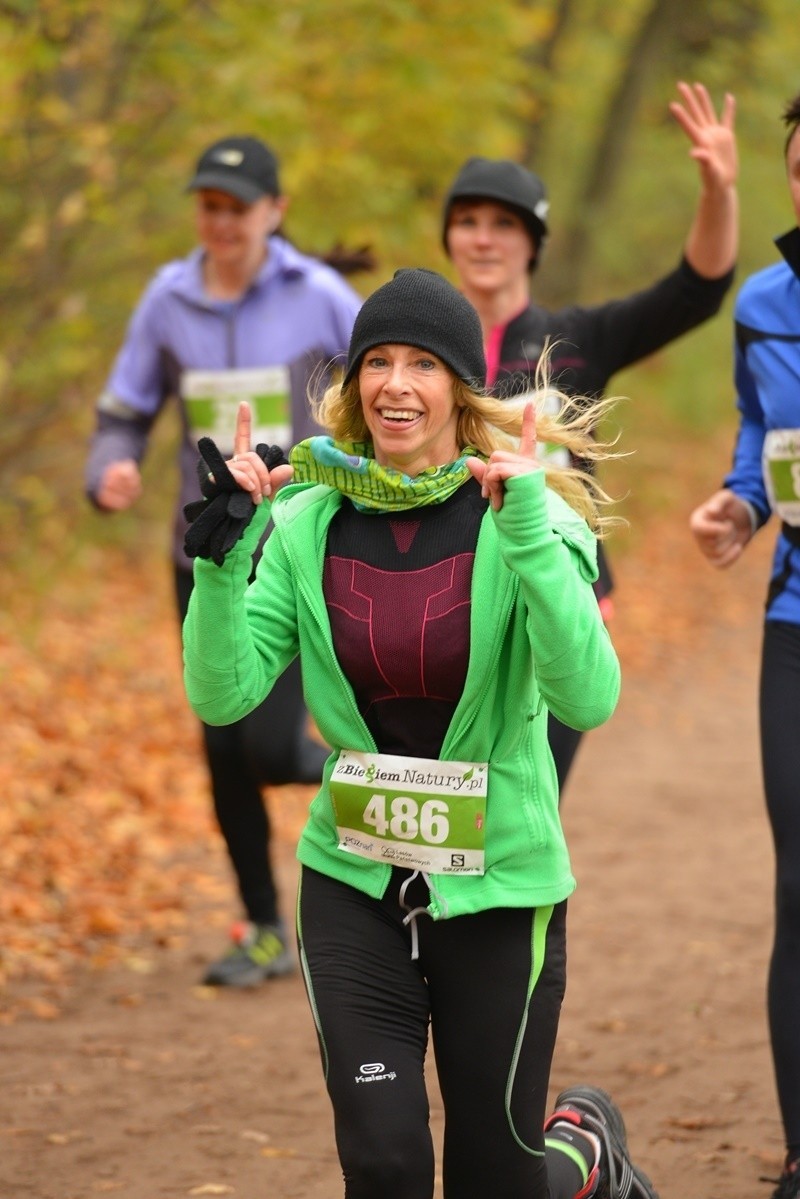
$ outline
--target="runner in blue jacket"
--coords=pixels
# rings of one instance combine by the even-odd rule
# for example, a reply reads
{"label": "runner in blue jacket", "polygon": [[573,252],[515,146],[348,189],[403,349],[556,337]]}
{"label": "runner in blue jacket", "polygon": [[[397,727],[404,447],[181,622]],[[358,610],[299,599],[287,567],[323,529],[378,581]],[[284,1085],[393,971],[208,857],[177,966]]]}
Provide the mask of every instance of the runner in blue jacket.
{"label": "runner in blue jacket", "polygon": [[[775,513],[780,523],[766,603],[760,679],[760,727],[763,779],[776,856],[776,906],[774,939],[768,979],[768,1007],[774,1068],[786,1143],[785,1165],[773,1199],[797,1199],[800,1194],[800,875],[800,739],[797,726],[800,718],[800,226],[775,240],[784,260],[753,275],[742,287],[735,307],[735,375],[740,423],[732,468],[720,489],[693,512],[690,525],[700,548],[712,564],[723,569],[736,561],[757,530]],[[787,105],[784,115],[788,130],[785,152],[787,172],[796,221],[800,224],[800,93]]]}
{"label": "runner in blue jacket", "polygon": [[[180,488],[174,515],[173,553],[179,613],[183,619],[192,587],[191,564],[184,551],[184,504],[201,499],[196,469],[198,438],[205,434],[224,440],[240,400],[249,400],[254,412],[256,440],[288,447],[314,430],[306,395],[310,379],[325,379],[333,365],[344,356],[361,299],[334,269],[300,252],[278,233],[286,209],[274,154],[259,139],[228,137],[211,145],[201,156],[189,187],[196,197],[196,224],[200,245],[187,258],[167,263],[156,274],[138,304],[97,409],[97,423],[86,470],[87,492],[99,509],[113,512],[131,507],[141,492],[140,468],[154,423],[170,400],[178,401],[182,433],[179,446]],[[292,968],[270,863],[268,814],[260,791],[264,784],[319,781],[326,750],[308,736],[299,671],[295,664],[259,711],[225,729],[204,727],[204,740],[216,815],[235,873],[246,919],[234,925],[232,949],[207,970],[204,982],[222,985],[251,985]]]}

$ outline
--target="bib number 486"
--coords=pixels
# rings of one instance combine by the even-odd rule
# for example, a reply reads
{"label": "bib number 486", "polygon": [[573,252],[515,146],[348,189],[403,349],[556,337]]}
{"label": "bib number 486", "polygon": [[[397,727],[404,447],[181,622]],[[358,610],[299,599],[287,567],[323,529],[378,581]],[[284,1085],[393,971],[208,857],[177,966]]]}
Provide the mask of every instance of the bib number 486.
{"label": "bib number 486", "polygon": [[363,812],[364,824],[373,828],[378,836],[384,837],[388,834],[397,840],[412,840],[420,836],[426,843],[435,844],[443,843],[449,835],[448,804],[439,800],[426,800],[420,805],[415,799],[405,796],[395,796],[387,807],[386,795],[374,793]]}

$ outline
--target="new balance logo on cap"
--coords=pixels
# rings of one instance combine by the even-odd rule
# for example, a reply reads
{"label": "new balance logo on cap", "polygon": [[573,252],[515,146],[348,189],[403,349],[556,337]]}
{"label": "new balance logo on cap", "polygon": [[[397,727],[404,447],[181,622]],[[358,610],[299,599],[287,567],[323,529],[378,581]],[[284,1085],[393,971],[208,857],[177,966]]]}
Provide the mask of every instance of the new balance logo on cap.
{"label": "new balance logo on cap", "polygon": [[244,160],[244,156],[243,152],[239,150],[222,148],[212,153],[211,156],[214,160],[218,161],[229,167],[235,167],[241,164]]}

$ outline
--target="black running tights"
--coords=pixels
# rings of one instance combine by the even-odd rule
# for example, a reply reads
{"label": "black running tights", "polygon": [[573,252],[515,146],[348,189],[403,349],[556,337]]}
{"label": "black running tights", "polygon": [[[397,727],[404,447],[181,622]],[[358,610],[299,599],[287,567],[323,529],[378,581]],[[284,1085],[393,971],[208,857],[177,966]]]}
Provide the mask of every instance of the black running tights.
{"label": "black running tights", "polygon": [[800,734],[800,625],[769,621],[765,622],[760,689],[760,717],[763,781],[776,854],[775,931],[768,981],[768,1008],[773,1057],[779,1102],[789,1152],[800,1155],[800,951]]}
{"label": "black running tights", "polygon": [[[434,1163],[424,1071],[429,1024],[445,1115],[443,1178],[445,1199],[481,1199],[500,1193],[504,1199],[547,1199],[548,1191],[560,1192],[557,1161],[548,1181],[543,1139],[549,1075],[565,982],[565,903],[548,909],[497,909],[433,922],[427,914],[418,915],[419,961],[411,960],[411,939],[397,895],[404,873],[396,870],[384,899],[373,899],[350,886],[303,867],[298,912],[298,932],[307,990],[316,1023],[328,1091],[333,1104],[336,1141],[345,1181],[345,1199],[430,1199],[434,1191]],[[427,902],[427,889],[418,877],[415,902]],[[573,1195],[578,1188],[574,1182],[564,1195]]]}
{"label": "black running tights", "polygon": [[552,713],[548,713],[548,741],[556,770],[560,796],[563,791],[578,749],[584,734],[560,722]]}

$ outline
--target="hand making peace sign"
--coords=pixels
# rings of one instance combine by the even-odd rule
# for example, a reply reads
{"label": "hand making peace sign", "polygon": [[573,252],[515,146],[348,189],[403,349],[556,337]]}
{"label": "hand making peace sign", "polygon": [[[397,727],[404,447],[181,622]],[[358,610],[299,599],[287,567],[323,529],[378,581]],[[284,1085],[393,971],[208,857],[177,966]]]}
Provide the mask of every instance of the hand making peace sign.
{"label": "hand making peace sign", "polygon": [[496,512],[502,507],[504,498],[505,480],[515,476],[533,472],[542,468],[536,456],[537,445],[536,430],[536,414],[534,404],[528,401],[523,408],[522,429],[518,452],[496,449],[486,462],[476,457],[467,458],[467,465],[471,473],[481,485],[482,496],[489,498],[492,507]]}

